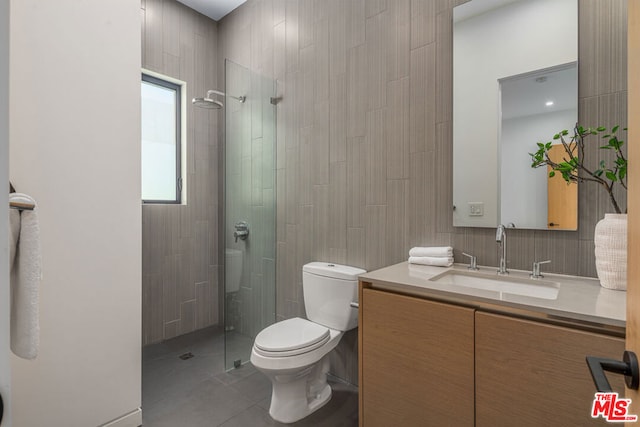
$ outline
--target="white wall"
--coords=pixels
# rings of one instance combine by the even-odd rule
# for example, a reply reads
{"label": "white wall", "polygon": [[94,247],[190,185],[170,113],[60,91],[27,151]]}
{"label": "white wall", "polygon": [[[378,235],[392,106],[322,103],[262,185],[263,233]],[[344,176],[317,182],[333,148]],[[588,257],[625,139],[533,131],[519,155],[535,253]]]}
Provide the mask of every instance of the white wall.
{"label": "white wall", "polygon": [[36,361],[12,358],[13,416],[14,426],[47,426],[84,427],[101,425],[131,412],[136,415],[120,425],[138,425],[141,399],[141,215],[140,192],[140,2],[125,0],[94,1],[72,0],[16,0],[11,3],[10,177],[18,190],[33,195],[38,202],[41,231],[43,271],[40,299],[41,346]]}
{"label": "white wall", "polygon": [[[0,393],[4,402],[4,423],[10,426],[11,410],[10,388],[11,378],[9,342],[9,321],[10,305],[8,261],[8,212],[6,208],[0,210]],[[8,206],[8,181],[9,125],[9,102],[8,98],[9,84],[9,0],[0,0],[0,188],[4,188],[4,191],[0,191],[0,206]]]}
{"label": "white wall", "polygon": [[[495,226],[498,222],[498,175],[499,79],[561,64],[577,61],[577,0],[529,0],[516,2],[499,9],[454,24],[454,104],[453,134],[454,144],[454,204],[457,208],[454,214],[454,225]],[[485,202],[485,215],[481,217],[467,217],[469,201]]]}
{"label": "white wall", "polygon": [[536,150],[535,142],[548,142],[554,134],[563,129],[572,130],[576,122],[577,110],[565,110],[556,112],[515,118],[502,121],[501,144],[501,175],[500,198],[509,202],[501,204],[501,223],[506,224],[513,223],[519,228],[547,228],[547,168],[543,167],[535,169],[531,169],[531,157],[527,154]]}

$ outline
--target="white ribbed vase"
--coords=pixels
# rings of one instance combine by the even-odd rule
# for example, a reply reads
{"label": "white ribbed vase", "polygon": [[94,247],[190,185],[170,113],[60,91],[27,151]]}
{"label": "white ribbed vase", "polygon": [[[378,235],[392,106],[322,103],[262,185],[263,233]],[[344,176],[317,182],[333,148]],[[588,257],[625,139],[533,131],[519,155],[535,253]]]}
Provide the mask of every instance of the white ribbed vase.
{"label": "white ribbed vase", "polygon": [[594,240],[595,246],[596,269],[601,285],[606,288],[620,290],[627,290],[627,214],[605,214],[605,218],[596,223]]}

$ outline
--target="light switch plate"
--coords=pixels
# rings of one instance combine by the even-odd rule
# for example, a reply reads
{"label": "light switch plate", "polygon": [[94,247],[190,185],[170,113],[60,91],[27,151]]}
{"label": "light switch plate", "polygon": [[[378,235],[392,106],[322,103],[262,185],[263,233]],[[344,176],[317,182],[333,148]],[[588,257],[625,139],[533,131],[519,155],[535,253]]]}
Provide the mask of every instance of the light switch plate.
{"label": "light switch plate", "polygon": [[469,210],[469,216],[483,216],[484,214],[484,203],[482,202],[468,202]]}

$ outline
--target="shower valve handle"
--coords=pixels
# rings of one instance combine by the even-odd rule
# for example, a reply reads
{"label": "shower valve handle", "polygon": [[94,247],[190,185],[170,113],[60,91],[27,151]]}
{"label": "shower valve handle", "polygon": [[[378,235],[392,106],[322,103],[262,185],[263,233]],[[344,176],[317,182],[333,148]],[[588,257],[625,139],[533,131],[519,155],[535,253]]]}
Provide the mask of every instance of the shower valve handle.
{"label": "shower valve handle", "polygon": [[233,234],[235,239],[236,244],[238,240],[239,237],[242,240],[246,240],[249,234],[249,224],[245,221],[239,221],[234,226],[236,230]]}

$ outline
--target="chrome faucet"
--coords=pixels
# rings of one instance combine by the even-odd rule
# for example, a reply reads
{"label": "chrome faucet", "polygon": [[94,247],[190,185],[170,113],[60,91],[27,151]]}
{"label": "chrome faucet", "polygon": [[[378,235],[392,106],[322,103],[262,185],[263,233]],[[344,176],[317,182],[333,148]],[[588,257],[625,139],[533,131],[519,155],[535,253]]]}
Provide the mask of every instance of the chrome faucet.
{"label": "chrome faucet", "polygon": [[499,268],[497,272],[500,275],[505,275],[509,273],[506,267],[507,262],[506,259],[506,251],[507,245],[506,240],[506,229],[504,225],[500,224],[497,228],[496,235],[496,241],[499,245],[501,247],[502,251],[499,263]]}

